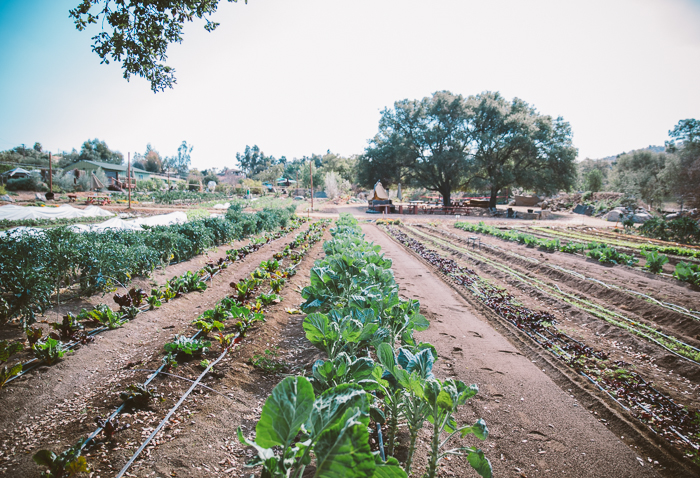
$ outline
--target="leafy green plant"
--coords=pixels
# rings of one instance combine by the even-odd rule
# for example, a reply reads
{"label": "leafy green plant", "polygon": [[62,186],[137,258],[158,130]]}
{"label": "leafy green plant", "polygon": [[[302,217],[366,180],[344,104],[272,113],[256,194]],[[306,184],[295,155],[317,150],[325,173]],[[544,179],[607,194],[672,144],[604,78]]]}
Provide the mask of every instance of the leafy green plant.
{"label": "leafy green plant", "polygon": [[669,262],[668,256],[660,254],[656,251],[640,251],[640,254],[645,258],[646,262],[644,267],[653,273],[657,274],[661,272],[664,264]]}
{"label": "leafy green plant", "polygon": [[279,294],[281,290],[284,286],[286,283],[286,279],[282,278],[278,278],[280,279],[275,279],[271,280],[270,285],[274,293]]}
{"label": "leafy green plant", "polygon": [[151,294],[153,295],[149,296],[146,300],[149,305],[149,310],[154,310],[154,309],[162,306],[162,304],[161,297]]}
{"label": "leafy green plant", "polygon": [[48,365],[52,365],[62,358],[66,354],[67,349],[63,343],[48,336],[45,340],[39,341],[33,346],[34,353],[37,359],[42,360]]}
{"label": "leafy green plant", "polygon": [[540,248],[546,251],[550,252],[554,252],[559,249],[560,249],[561,245],[559,239],[550,239],[552,240],[548,240],[540,242]]}
{"label": "leafy green plant", "polygon": [[207,337],[209,333],[210,333],[214,330],[224,330],[224,324],[218,321],[208,322],[204,320],[197,320],[193,322],[194,326],[202,332],[202,336]]}
{"label": "leafy green plant", "polygon": [[126,294],[115,294],[113,298],[116,303],[123,309],[124,308],[132,306],[136,307],[140,307],[147,298],[148,294],[142,289],[131,288]]}
{"label": "leafy green plant", "polygon": [[336,321],[327,315],[317,313],[313,313],[306,316],[303,322],[303,328],[306,334],[306,338],[315,346],[324,352],[332,361],[340,352],[344,351],[354,356],[358,348],[367,343],[372,339],[378,328],[378,323],[363,323],[349,316],[343,317],[340,321]]}
{"label": "leafy green plant", "polygon": [[134,306],[126,306],[128,307],[123,307],[121,308],[122,316],[131,320],[135,319],[136,317],[141,311],[138,307]]}
{"label": "leafy green plant", "polygon": [[251,365],[266,373],[278,373],[283,371],[288,368],[288,364],[277,359],[279,354],[274,350],[265,349],[264,354],[254,354],[250,361]]}
{"label": "leafy green plant", "polygon": [[[450,440],[457,434],[463,437],[473,435],[482,440],[488,438],[488,429],[484,421],[480,419],[471,426],[458,426],[453,416],[459,406],[478,393],[478,389],[475,384],[468,387],[462,382],[450,379],[441,382],[436,379],[427,382],[423,392],[424,399],[430,411],[428,419],[433,426],[431,448],[426,478],[435,478],[440,460],[446,456],[451,455],[464,455],[471,466],[481,476],[485,478],[492,478],[492,466],[481,450],[471,447],[459,447],[441,451]],[[447,437],[443,440],[443,433],[448,433]]]}
{"label": "leafy green plant", "polygon": [[282,301],[281,300],[280,296],[274,293],[270,294],[260,294],[259,298],[264,306],[268,306],[274,303],[278,302]]}
{"label": "leafy green plant", "polygon": [[200,339],[195,339],[180,335],[176,335],[175,339],[171,342],[164,345],[165,352],[176,354],[179,356],[190,356],[188,357],[196,356],[198,357],[207,352],[211,345],[211,341],[204,341]]}
{"label": "leafy green plant", "polygon": [[220,332],[214,337],[219,343],[223,349],[228,349],[238,341],[239,335],[234,333],[228,334],[224,334]]}
{"label": "leafy green plant", "polygon": [[172,353],[173,352],[169,352],[165,354],[166,355],[162,358],[162,362],[166,369],[175,368],[177,368],[178,364],[176,357],[176,354]]}
{"label": "leafy green plant", "polygon": [[0,363],[5,363],[12,356],[23,350],[24,346],[22,342],[15,342],[11,343],[3,339],[0,343]]}
{"label": "leafy green plant", "polygon": [[160,397],[157,393],[151,390],[146,386],[141,384],[132,384],[127,387],[127,390],[120,393],[120,398],[127,407],[142,409],[148,407],[152,399]]}
{"label": "leafy green plant", "polygon": [[78,319],[96,322],[111,329],[115,329],[121,327],[129,321],[129,320],[122,317],[122,315],[114,311],[108,306],[104,304],[99,304],[91,310],[82,309],[78,316]]}
{"label": "leafy green plant", "polygon": [[22,371],[23,367],[21,363],[18,363],[13,366],[8,368],[7,366],[3,366],[0,372],[0,388],[4,387],[8,380],[15,376],[19,375]]}
{"label": "leafy green plant", "polygon": [[25,331],[30,348],[41,338],[43,334],[43,330],[38,327],[29,327]]}
{"label": "leafy green plant", "polygon": [[85,440],[80,441],[59,455],[49,450],[41,450],[33,455],[33,461],[42,468],[49,469],[41,474],[41,478],[70,478],[80,473],[87,473],[90,471],[85,458],[81,454]]}
{"label": "leafy green plant", "polygon": [[700,266],[692,263],[688,263],[681,261],[676,266],[673,275],[678,280],[692,284],[700,287]]}
{"label": "leafy green plant", "polygon": [[585,245],[580,243],[573,242],[569,242],[561,246],[559,250],[562,252],[574,254],[577,253],[583,253],[585,249]]}
{"label": "leafy green plant", "polygon": [[330,389],[316,398],[311,384],[303,377],[287,377],[275,387],[263,406],[261,417],[257,424],[255,441],[246,440],[239,426],[238,437],[243,444],[256,448],[257,456],[248,466],[263,466],[262,476],[272,478],[302,477],[306,468],[315,457],[316,472],[313,476],[362,477],[406,477],[394,458],[385,463],[370,450],[368,430],[369,422],[369,401],[366,393],[356,384],[346,384]]}
{"label": "leafy green plant", "polygon": [[631,266],[639,262],[639,259],[631,255],[624,254],[619,252],[614,248],[599,244],[597,244],[587,252],[587,256],[606,264],[623,264]]}
{"label": "leafy green plant", "polygon": [[49,324],[54,330],[58,331],[62,340],[69,340],[73,335],[76,332],[83,329],[84,327],[73,314],[69,312],[68,314],[64,316],[61,322],[56,322]]}
{"label": "leafy green plant", "polygon": [[321,393],[338,385],[346,383],[357,383],[368,391],[377,389],[378,385],[373,375],[377,366],[371,358],[350,356],[342,351],[331,361],[317,360],[312,367],[312,375],[309,379],[316,393]]}

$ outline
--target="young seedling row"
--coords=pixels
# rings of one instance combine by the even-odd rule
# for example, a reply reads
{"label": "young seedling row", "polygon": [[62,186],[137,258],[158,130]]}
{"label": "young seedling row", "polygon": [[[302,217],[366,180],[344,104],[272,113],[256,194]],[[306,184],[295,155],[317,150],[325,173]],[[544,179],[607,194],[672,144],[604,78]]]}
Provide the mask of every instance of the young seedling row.
{"label": "young seedling row", "polygon": [[[558,320],[552,313],[533,310],[523,305],[514,296],[503,289],[495,286],[472,270],[428,247],[422,242],[427,239],[442,246],[453,253],[459,250],[435,238],[428,238],[411,229],[407,229],[414,237],[395,227],[387,227],[387,232],[406,248],[412,251],[469,292],[479,301],[542,347],[592,382],[635,418],[690,458],[696,457],[699,444],[698,438],[700,430],[695,411],[686,408],[655,388],[638,373],[630,370],[630,364],[611,360],[608,354],[570,336],[557,327]],[[480,256],[471,260],[486,262],[484,256]]]}

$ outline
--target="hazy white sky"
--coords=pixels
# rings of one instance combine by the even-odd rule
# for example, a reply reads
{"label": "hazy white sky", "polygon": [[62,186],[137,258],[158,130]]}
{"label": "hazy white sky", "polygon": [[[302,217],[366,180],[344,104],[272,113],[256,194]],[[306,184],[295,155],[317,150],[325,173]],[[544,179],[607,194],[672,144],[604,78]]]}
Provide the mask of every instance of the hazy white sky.
{"label": "hazy white sky", "polygon": [[506,98],[520,97],[545,114],[562,117],[571,123],[580,158],[606,156],[653,144],[662,145],[669,131],[680,119],[700,117],[700,1],[696,0],[339,0],[249,0],[249,4],[222,1],[214,20],[222,24],[213,34],[204,31],[202,21],[186,26],[184,42],[169,49],[169,64],[177,69],[176,89],[156,94],[138,77],[125,82],[119,64],[100,65],[98,56],[91,52],[91,38],[97,31],[77,32],[67,14],[80,0],[0,0],[0,150],[39,141],[50,151],[78,149],[84,140],[97,137],[123,153],[143,152],[149,142],[163,155],[173,155],[183,139],[194,145],[193,166],[198,168],[234,166],[235,153],[255,143],[268,154],[290,158],[330,151],[345,155],[360,153],[377,130],[380,111],[397,100],[421,98],[441,89],[469,96],[487,90],[500,91]]}

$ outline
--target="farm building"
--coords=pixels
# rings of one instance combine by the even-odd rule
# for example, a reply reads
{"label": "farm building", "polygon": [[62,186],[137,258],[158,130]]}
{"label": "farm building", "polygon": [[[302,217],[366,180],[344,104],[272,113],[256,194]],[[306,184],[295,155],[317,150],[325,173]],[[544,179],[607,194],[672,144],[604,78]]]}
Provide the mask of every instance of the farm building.
{"label": "farm building", "polygon": [[[87,160],[80,160],[65,167],[63,171],[69,171],[77,169],[86,171],[87,172],[95,172],[100,168],[102,168],[108,178],[112,178],[116,180],[127,178],[127,165],[118,165],[109,163]],[[132,167],[131,172],[132,178],[139,180],[149,180],[154,173],[138,168]]]}

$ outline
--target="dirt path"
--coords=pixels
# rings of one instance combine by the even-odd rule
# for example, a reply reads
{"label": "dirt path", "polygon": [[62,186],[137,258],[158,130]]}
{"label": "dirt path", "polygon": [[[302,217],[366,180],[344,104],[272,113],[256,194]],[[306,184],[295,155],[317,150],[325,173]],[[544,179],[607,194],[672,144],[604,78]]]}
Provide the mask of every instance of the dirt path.
{"label": "dirt path", "polygon": [[634,477],[651,477],[660,476],[647,461],[647,457],[640,456],[579,403],[573,396],[565,392],[531,361],[523,355],[422,262],[413,257],[374,226],[363,226],[366,238],[380,245],[386,256],[394,260],[393,269],[403,295],[420,300],[423,312],[431,321],[431,328],[419,334],[420,339],[435,344],[440,355],[435,371],[439,378],[453,377],[468,383],[476,383],[481,390],[476,398],[467,403],[471,411],[463,411],[462,421],[473,421],[475,417],[485,418],[491,434],[484,448],[494,467],[495,476],[531,477],[546,476],[590,477],[595,476]]}

